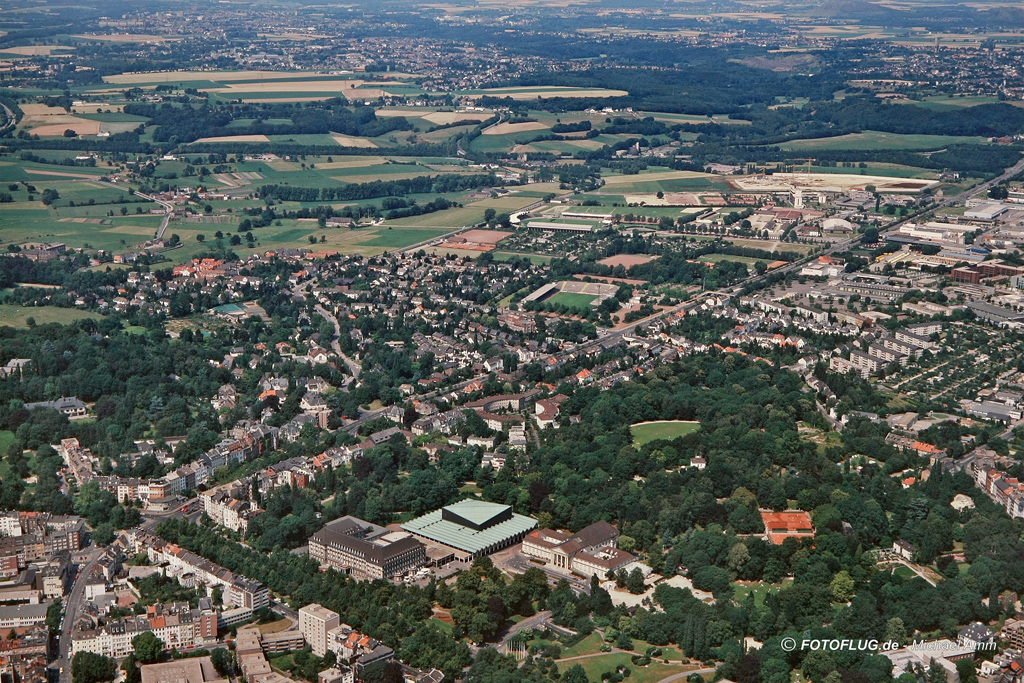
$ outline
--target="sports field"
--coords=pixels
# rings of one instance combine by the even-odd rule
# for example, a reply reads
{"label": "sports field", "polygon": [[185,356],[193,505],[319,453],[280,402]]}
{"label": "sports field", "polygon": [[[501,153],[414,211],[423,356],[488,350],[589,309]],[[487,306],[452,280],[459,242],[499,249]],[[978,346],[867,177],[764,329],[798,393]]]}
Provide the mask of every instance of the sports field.
{"label": "sports field", "polygon": [[656,421],[633,424],[630,428],[635,443],[638,447],[658,439],[671,440],[695,432],[700,428],[700,423],[696,421],[680,421]]}
{"label": "sports field", "polygon": [[752,265],[758,261],[764,259],[758,259],[751,257],[747,257],[715,253],[717,254],[707,254],[699,257],[698,261],[709,263],[717,263],[725,261],[730,261],[742,263],[748,265]]}
{"label": "sports field", "polygon": [[572,308],[586,308],[590,306],[596,295],[565,292],[558,292],[543,302],[546,304],[563,305]]}

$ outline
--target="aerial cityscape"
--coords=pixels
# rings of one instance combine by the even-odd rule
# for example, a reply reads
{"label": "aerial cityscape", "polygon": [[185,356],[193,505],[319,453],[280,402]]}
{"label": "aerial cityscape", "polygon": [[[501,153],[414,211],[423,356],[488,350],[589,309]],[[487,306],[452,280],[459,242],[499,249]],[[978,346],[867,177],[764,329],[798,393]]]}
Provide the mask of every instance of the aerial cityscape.
{"label": "aerial cityscape", "polygon": [[0,683],[1024,683],[1024,6],[999,0],[964,4],[889,0],[396,0],[314,5],[300,0],[82,0],[6,0],[0,4]]}

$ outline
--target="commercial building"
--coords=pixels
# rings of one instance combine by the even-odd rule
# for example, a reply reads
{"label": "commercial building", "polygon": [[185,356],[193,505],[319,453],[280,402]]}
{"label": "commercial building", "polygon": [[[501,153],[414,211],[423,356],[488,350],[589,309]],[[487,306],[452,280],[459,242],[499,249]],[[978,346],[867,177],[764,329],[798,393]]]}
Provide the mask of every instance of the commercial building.
{"label": "commercial building", "polygon": [[591,225],[539,221],[528,221],[526,227],[530,230],[535,230],[556,232],[569,233],[592,233],[596,229]]}
{"label": "commercial building", "polygon": [[302,634],[310,645],[314,654],[319,657],[323,657],[328,650],[328,632],[340,625],[340,618],[337,613],[318,604],[314,603],[303,607],[299,611],[299,627]]}
{"label": "commercial building", "polygon": [[945,670],[948,683],[959,683],[960,679],[955,664],[958,660],[973,656],[974,652],[973,648],[968,648],[949,640],[943,639],[934,641],[919,642],[898,650],[889,651],[881,653],[892,662],[892,674],[895,679],[906,673],[913,675],[920,670],[928,670],[934,661]]}
{"label": "commercial building", "polygon": [[309,555],[320,563],[349,575],[358,580],[392,579],[426,564],[426,554],[424,545],[407,533],[389,531],[353,517],[344,517],[326,525],[309,539]]}
{"label": "commercial building", "polygon": [[998,203],[984,203],[975,206],[966,210],[964,214],[964,218],[977,221],[990,222],[1003,213],[1008,210],[1008,206]]}
{"label": "commercial building", "polygon": [[475,500],[464,500],[414,519],[401,526],[424,542],[438,544],[452,549],[455,555],[461,559],[487,555],[517,543],[523,539],[527,533],[536,527],[536,520],[512,512],[511,506]]}

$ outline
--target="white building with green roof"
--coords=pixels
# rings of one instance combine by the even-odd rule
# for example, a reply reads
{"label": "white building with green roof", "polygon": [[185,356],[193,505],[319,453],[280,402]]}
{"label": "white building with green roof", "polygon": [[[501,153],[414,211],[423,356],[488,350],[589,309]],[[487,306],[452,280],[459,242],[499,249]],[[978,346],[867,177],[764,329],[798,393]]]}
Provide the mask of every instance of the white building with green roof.
{"label": "white building with green roof", "polygon": [[460,559],[487,555],[520,542],[526,534],[537,526],[536,520],[513,512],[511,506],[475,500],[464,500],[412,520],[402,525],[402,529],[412,534],[425,543],[441,545],[453,549]]}

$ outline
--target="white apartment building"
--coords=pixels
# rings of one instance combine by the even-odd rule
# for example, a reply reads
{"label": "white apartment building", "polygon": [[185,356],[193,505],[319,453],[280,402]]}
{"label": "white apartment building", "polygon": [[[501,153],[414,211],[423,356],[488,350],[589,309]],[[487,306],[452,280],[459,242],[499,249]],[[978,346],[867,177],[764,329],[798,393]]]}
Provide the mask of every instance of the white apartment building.
{"label": "white apartment building", "polygon": [[322,658],[328,650],[328,632],[340,625],[340,619],[339,614],[316,603],[302,607],[299,611],[299,629],[306,640],[311,646],[313,654]]}

